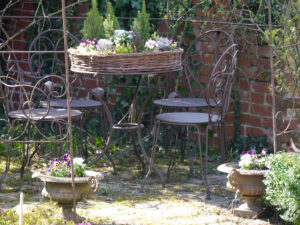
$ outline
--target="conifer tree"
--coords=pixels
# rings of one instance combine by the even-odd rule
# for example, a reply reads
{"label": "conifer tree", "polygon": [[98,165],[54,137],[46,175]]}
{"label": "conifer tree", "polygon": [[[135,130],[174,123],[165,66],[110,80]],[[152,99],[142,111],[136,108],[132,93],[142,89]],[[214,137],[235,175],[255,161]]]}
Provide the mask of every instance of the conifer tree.
{"label": "conifer tree", "polygon": [[103,27],[104,25],[105,34],[106,38],[110,38],[114,33],[114,30],[120,29],[120,28],[117,17],[115,16],[113,7],[112,6],[111,2],[108,1],[107,4],[106,19],[104,20]]}
{"label": "conifer tree", "polygon": [[145,0],[144,0],[142,6],[142,11],[138,11],[138,15],[137,18],[135,18],[131,27],[131,30],[134,31],[137,36],[137,39],[139,39],[137,45],[138,45],[137,48],[140,49],[144,47],[145,43],[148,39],[150,36],[150,24],[149,20],[150,16],[151,15],[146,12],[146,5]]}
{"label": "conifer tree", "polygon": [[88,16],[84,22],[84,26],[81,32],[83,36],[83,39],[92,39],[94,38],[99,39],[104,37],[103,18],[100,14],[97,7],[97,0],[91,0],[92,4],[92,7],[88,13]]}

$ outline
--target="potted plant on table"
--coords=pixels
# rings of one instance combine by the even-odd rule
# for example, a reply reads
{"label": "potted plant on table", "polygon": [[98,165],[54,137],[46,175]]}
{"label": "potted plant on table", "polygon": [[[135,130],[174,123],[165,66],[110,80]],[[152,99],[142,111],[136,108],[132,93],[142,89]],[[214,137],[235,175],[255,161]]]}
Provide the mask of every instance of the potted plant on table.
{"label": "potted plant on table", "polygon": [[176,41],[167,38],[161,37],[154,33],[150,36],[150,28],[149,15],[146,11],[145,1],[144,0],[142,10],[134,20],[131,26],[131,31],[121,30],[110,1],[107,5],[106,19],[104,21],[98,12],[96,0],[92,0],[92,8],[86,20],[82,31],[84,39],[80,45],[75,48],[71,48],[68,50],[71,61],[71,70],[75,72],[85,73],[114,74],[118,74],[151,73],[167,71],[176,71],[182,68],[181,56],[183,52]]}
{"label": "potted plant on table", "polygon": [[245,199],[245,203],[240,206],[232,211],[234,215],[247,218],[247,217],[254,218],[259,217],[265,208],[262,201],[262,196],[265,192],[266,187],[263,182],[265,174],[267,170],[265,166],[268,159],[267,153],[268,149],[262,149],[261,153],[257,155],[255,148],[251,149],[252,150],[242,152],[240,159],[238,163],[226,163],[219,166],[218,170],[222,172],[228,173],[228,177],[227,188],[231,191],[236,193],[236,197],[241,196]]}
{"label": "potted plant on table", "polygon": [[[68,212],[72,209],[73,197],[72,189],[71,166],[71,159],[69,154],[67,152],[60,161],[58,158],[49,161],[48,165],[43,167],[38,170],[33,171],[32,178],[38,178],[44,182],[44,187],[42,191],[42,196],[48,198],[53,201],[57,202],[63,208],[64,214]],[[75,199],[76,202],[83,198],[86,194],[87,195],[94,193],[99,189],[100,185],[100,180],[103,179],[103,174],[86,169],[88,169],[82,158],[73,158],[74,167]]]}

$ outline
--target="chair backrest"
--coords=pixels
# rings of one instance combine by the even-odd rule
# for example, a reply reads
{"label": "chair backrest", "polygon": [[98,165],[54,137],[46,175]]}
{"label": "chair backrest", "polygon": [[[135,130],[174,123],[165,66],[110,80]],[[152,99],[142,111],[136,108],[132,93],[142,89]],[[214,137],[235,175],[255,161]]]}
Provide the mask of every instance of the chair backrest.
{"label": "chair backrest", "polygon": [[[0,100],[2,104],[5,113],[7,114],[9,110],[14,110],[21,109],[21,106],[25,100],[24,99],[22,88],[19,86],[13,86],[18,83],[18,84],[25,83],[24,78],[24,71],[20,66],[19,61],[15,53],[10,52],[14,50],[2,39],[0,39],[0,51],[2,51],[0,58],[1,58],[0,63],[1,61],[0,70],[1,81],[0,90]],[[6,80],[5,77],[11,78]],[[9,89],[7,85],[11,85]]]}
{"label": "chair backrest", "polygon": [[[28,78],[28,72],[24,71],[20,65],[19,60],[13,50],[4,40],[0,39],[0,45],[1,51],[5,51],[4,53],[2,52],[0,56],[1,60],[0,73],[0,100],[4,109],[5,114],[8,115],[9,112],[22,109],[35,108],[40,107],[40,101],[42,100],[49,101],[49,98],[53,97],[56,98],[61,98],[66,96],[66,86],[64,78],[56,75],[50,75],[41,77],[37,77],[40,79],[34,79],[31,77]],[[49,82],[59,82],[61,85],[49,91]]]}
{"label": "chair backrest", "polygon": [[223,52],[227,49],[234,44],[233,38],[231,36],[228,32],[221,30],[217,29],[215,30],[211,30],[200,34],[190,45],[186,53],[184,61],[184,69],[187,83],[188,87],[188,93],[190,97],[201,97],[204,93],[202,86],[207,82]]}
{"label": "chair backrest", "polygon": [[[34,52],[36,53],[28,52],[28,63],[30,71],[30,76],[34,79],[38,79],[46,75],[53,74],[63,75],[65,71],[64,54],[62,53],[55,53]],[[63,30],[57,29],[50,29],[39,33],[32,41],[29,47],[29,51],[64,51],[64,45]],[[73,35],[67,31],[68,45],[70,47],[76,45],[78,45],[80,41]]]}
{"label": "chair backrest", "polygon": [[218,115],[219,119],[223,120],[225,116],[229,106],[232,87],[235,72],[237,63],[237,54],[238,52],[236,44],[233,44],[223,52],[221,56],[214,67],[212,73],[206,86],[206,91],[205,95],[206,101],[208,105],[208,109],[210,117],[210,121],[212,119],[212,115]]}
{"label": "chair backrest", "polygon": [[[29,76],[37,81],[41,78],[50,74],[53,75],[53,74],[64,77],[65,73],[64,53],[57,53],[53,52],[49,53],[39,52],[28,52],[28,63],[30,71]],[[37,35],[30,44],[29,51],[64,51],[64,40],[63,36],[64,32],[60,29],[50,29],[42,32]],[[70,71],[71,89],[71,95],[76,98],[79,95],[83,88],[79,74],[75,74]],[[78,45],[80,42],[75,36],[68,32],[67,31],[68,47],[72,47]]]}

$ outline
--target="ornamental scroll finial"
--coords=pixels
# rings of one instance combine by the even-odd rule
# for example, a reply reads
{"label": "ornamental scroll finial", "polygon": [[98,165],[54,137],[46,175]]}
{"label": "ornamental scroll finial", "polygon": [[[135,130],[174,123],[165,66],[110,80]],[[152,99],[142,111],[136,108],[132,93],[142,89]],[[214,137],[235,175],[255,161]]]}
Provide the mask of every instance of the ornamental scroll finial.
{"label": "ornamental scroll finial", "polygon": [[88,180],[88,182],[90,186],[90,187],[94,193],[96,193],[100,186],[100,184],[96,178],[97,177],[91,176],[90,176]]}

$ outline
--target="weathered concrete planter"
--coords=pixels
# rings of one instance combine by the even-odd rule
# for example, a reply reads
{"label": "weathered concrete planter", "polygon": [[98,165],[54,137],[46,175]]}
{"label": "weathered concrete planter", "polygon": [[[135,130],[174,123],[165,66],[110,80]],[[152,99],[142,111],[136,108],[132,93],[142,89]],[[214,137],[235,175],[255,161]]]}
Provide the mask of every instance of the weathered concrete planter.
{"label": "weathered concrete planter", "polygon": [[[73,197],[72,190],[72,179],[69,177],[57,177],[46,175],[38,172],[34,172],[32,176],[33,178],[37,178],[41,179],[44,183],[44,187],[42,191],[42,196],[48,198],[52,201],[57,202],[63,209],[64,215],[67,219],[72,218]],[[75,177],[75,198],[76,202],[80,200],[84,197],[94,193],[98,190],[100,186],[100,182],[103,178],[103,175],[97,172],[91,171],[86,171],[87,177]]]}
{"label": "weathered concrete planter", "polygon": [[266,170],[245,170],[239,169],[238,163],[227,163],[219,166],[218,170],[225,173],[228,173],[228,177],[227,188],[233,192],[235,192],[237,196],[241,196],[245,199],[245,203],[237,208],[233,209],[233,214],[242,217],[257,218],[261,215],[265,208],[261,200],[261,197],[264,193],[266,188],[263,182],[264,176]]}

